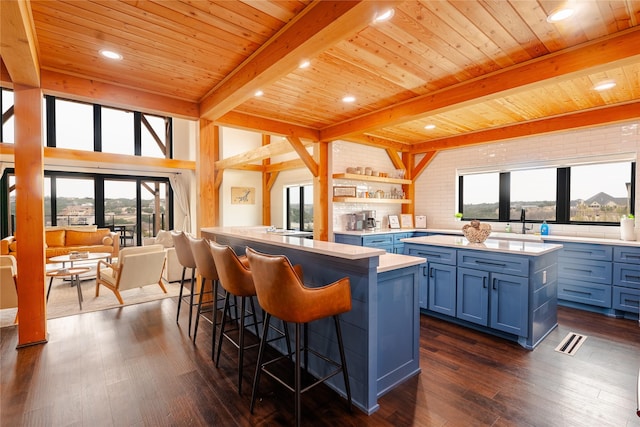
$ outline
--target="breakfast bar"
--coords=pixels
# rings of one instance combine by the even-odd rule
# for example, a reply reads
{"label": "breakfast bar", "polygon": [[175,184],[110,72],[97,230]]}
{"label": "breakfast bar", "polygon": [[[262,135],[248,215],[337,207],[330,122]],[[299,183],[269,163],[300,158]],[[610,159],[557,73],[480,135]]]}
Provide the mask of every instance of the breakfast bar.
{"label": "breakfast bar", "polygon": [[[302,265],[305,286],[323,286],[344,277],[349,277],[351,286],[352,310],[340,316],[351,390],[354,405],[369,415],[378,409],[377,399],[383,394],[410,378],[420,373],[419,358],[419,309],[418,302],[420,265],[425,263],[425,258],[387,253],[383,250],[308,239],[296,236],[285,236],[268,231],[266,227],[213,227],[201,229],[203,237],[231,246],[238,254],[244,254],[247,246],[261,252],[288,256],[291,263]],[[323,346],[323,351],[338,352],[331,321],[320,320],[309,325],[310,344],[316,343]],[[327,384],[340,394],[345,395],[344,383],[340,375],[330,379]],[[319,374],[326,368],[319,363],[309,367],[312,373]],[[282,342],[278,349],[284,352],[285,346]]]}

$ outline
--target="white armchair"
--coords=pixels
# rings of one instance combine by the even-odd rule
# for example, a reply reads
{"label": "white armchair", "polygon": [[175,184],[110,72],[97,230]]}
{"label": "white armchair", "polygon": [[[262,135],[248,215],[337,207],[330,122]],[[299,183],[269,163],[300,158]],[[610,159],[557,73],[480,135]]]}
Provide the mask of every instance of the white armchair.
{"label": "white armchair", "polygon": [[[15,258],[11,255],[0,255],[0,309],[14,308],[17,307],[18,303],[17,297],[16,262]],[[17,312],[14,323],[17,323],[18,317]]]}
{"label": "white armchair", "polygon": [[[169,231],[159,230],[157,237],[151,237],[143,238],[143,246],[146,246],[154,244],[162,244],[166,255],[166,265],[163,274],[163,278],[168,282],[178,282],[181,280],[183,267],[180,263],[176,254],[171,235]],[[187,268],[184,276],[188,278],[191,277],[191,269]]]}
{"label": "white armchair", "polygon": [[152,284],[158,284],[165,293],[167,292],[162,281],[162,274],[165,263],[165,253],[162,245],[149,245],[151,246],[133,247],[124,248],[120,250],[117,262],[112,264],[102,260],[98,261],[96,279],[96,298],[99,294],[100,284],[113,291],[120,304],[124,303],[121,296],[120,291],[141,287]]}

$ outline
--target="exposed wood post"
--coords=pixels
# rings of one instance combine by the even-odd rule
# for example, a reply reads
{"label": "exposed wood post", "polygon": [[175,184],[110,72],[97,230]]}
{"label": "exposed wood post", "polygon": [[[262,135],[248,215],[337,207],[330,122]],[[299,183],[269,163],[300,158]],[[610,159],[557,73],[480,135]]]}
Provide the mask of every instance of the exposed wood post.
{"label": "exposed wood post", "polygon": [[318,174],[313,178],[314,190],[314,239],[319,240],[328,241],[329,210],[328,205],[328,177],[329,167],[328,162],[329,158],[328,153],[329,144],[326,142],[319,142],[314,144],[314,154],[315,160],[318,166]]}
{"label": "exposed wood post", "polygon": [[17,282],[19,319],[18,334],[18,347],[47,342],[46,323],[46,310],[44,289],[45,275],[44,190],[44,157],[42,127],[42,92],[40,88],[34,88],[15,84],[14,89],[15,121],[15,168],[16,190],[16,231],[15,235],[18,248],[17,255]]}
{"label": "exposed wood post", "polygon": [[[270,186],[272,173],[268,172],[268,168],[267,168],[270,164],[270,158],[262,160],[263,169],[262,176],[262,192],[263,202],[262,213],[263,225],[271,225],[271,194],[270,192],[272,183]],[[262,146],[266,146],[270,144],[271,140],[270,135],[262,134]]]}
{"label": "exposed wood post", "polygon": [[402,155],[403,162],[406,167],[406,179],[411,179],[411,184],[407,184],[403,185],[403,189],[405,193],[405,197],[410,200],[411,200],[411,204],[403,204],[401,209],[402,213],[411,214],[413,215],[415,211],[415,191],[414,168],[414,154],[405,152]]}
{"label": "exposed wood post", "polygon": [[201,119],[199,141],[196,159],[197,195],[198,201],[196,210],[197,224],[196,234],[200,236],[200,228],[210,226],[217,226],[219,221],[219,190],[216,184],[216,172],[215,163],[218,159],[219,155],[219,127],[213,124],[213,122],[205,119]]}

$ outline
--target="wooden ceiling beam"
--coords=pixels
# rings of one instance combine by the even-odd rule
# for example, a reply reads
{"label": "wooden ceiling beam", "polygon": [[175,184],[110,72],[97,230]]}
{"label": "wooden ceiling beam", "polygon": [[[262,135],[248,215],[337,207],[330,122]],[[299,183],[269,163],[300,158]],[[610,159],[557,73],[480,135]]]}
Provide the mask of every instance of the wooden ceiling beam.
{"label": "wooden ceiling beam", "polygon": [[47,94],[87,102],[161,115],[165,115],[192,120],[197,120],[200,114],[198,104],[165,96],[110,84],[46,70],[42,70],[42,90]]}
{"label": "wooden ceiling beam", "polygon": [[428,152],[451,149],[473,145],[489,143],[505,140],[576,129],[632,120],[637,120],[640,109],[640,101],[635,101],[630,103],[593,109],[544,119],[476,132],[426,142],[414,145],[414,153]]}
{"label": "wooden ceiling beam", "polygon": [[330,141],[340,139],[347,139],[351,136],[417,119],[426,116],[445,112],[465,106],[476,104],[492,98],[506,96],[510,93],[526,88],[530,89],[548,84],[549,81],[565,79],[586,71],[592,72],[616,62],[622,65],[636,61],[640,55],[640,27],[635,27],[628,30],[571,48],[528,61],[493,73],[466,81],[457,85],[414,98],[325,128],[320,131],[321,141]]}
{"label": "wooden ceiling beam", "polygon": [[298,138],[294,137],[287,137],[287,139],[305,165],[309,170],[314,177],[318,176],[319,169],[318,165],[306,148]]}
{"label": "wooden ceiling beam", "polygon": [[12,82],[31,87],[40,87],[40,66],[35,29],[29,1],[24,0],[1,1],[0,26],[0,53]]}
{"label": "wooden ceiling beam", "polygon": [[313,141],[319,141],[319,131],[310,128],[260,117],[253,116],[236,112],[228,112],[223,116],[214,121],[219,125],[243,129],[247,129],[279,136],[295,136],[302,139],[307,139]]}
{"label": "wooden ceiling beam", "polygon": [[[402,142],[394,141],[378,137],[362,134],[364,135],[351,135],[344,139],[344,140],[364,145],[372,146],[380,148],[390,149],[401,152],[407,152],[411,150],[411,144]],[[318,141],[320,136],[318,131]]]}
{"label": "wooden ceiling beam", "polygon": [[202,117],[212,120],[216,120],[253,96],[256,90],[264,88],[286,75],[298,67],[301,60],[312,58],[325,51],[328,46],[333,46],[371,23],[376,11],[393,2],[387,1],[332,1],[326,0],[312,2],[243,63],[232,72],[205,97],[200,104]]}
{"label": "wooden ceiling beam", "polygon": [[426,152],[418,164],[414,166],[412,175],[411,179],[416,180],[421,174],[424,170],[435,157],[437,155],[437,151],[429,151],[431,152]]}
{"label": "wooden ceiling beam", "polygon": [[295,159],[276,163],[265,166],[265,172],[270,173],[283,171],[288,170],[303,168],[306,166],[301,159]]}
{"label": "wooden ceiling beam", "polygon": [[290,153],[293,149],[290,143],[286,140],[272,142],[268,145],[262,146],[244,153],[233,156],[217,161],[215,164],[216,169],[219,170],[234,168],[249,163],[251,163],[283,154]]}

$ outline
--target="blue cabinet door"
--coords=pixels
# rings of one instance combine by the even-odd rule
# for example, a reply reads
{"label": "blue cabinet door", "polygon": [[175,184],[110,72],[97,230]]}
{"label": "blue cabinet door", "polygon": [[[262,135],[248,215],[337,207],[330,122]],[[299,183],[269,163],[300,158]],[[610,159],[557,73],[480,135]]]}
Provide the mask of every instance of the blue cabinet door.
{"label": "blue cabinet door", "polygon": [[419,277],[419,307],[422,309],[428,309],[428,267],[426,263],[420,266]]}
{"label": "blue cabinet door", "polygon": [[489,326],[495,329],[523,337],[528,337],[528,279],[524,277],[520,277],[496,273],[492,273],[490,277],[491,298],[490,299],[490,319]]}
{"label": "blue cabinet door", "polygon": [[451,316],[456,316],[456,267],[454,266],[435,263],[427,263],[428,271],[428,309],[437,312]]}
{"label": "blue cabinet door", "polygon": [[489,294],[489,272],[461,267],[459,267],[457,273],[457,284],[458,288],[456,306],[457,312],[455,317],[484,326],[488,326]]}

